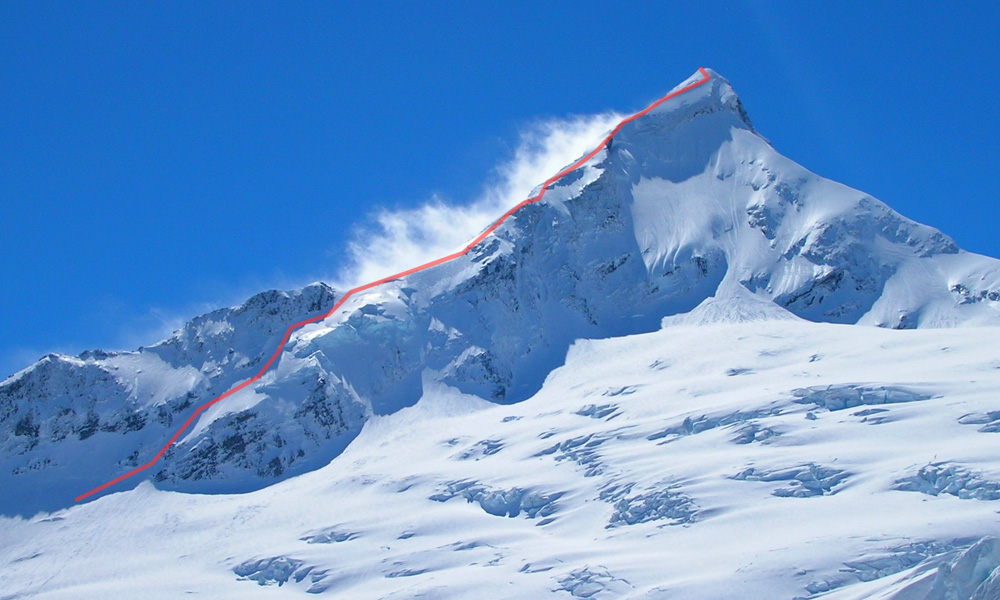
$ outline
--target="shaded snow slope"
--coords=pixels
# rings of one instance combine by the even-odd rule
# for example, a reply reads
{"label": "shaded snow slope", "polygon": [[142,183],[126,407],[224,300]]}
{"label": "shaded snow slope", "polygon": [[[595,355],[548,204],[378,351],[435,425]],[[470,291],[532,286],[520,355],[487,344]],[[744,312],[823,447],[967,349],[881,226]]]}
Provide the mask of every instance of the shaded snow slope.
{"label": "shaded snow slope", "polygon": [[964,600],[994,598],[1000,571],[1000,437],[990,425],[1000,423],[1000,358],[994,346],[1000,327],[899,331],[785,319],[670,326],[656,332],[612,339],[578,341],[536,394],[516,405],[497,405],[426,378],[416,405],[369,419],[355,441],[328,466],[257,491],[238,495],[196,495],[157,490],[149,483],[50,515],[0,520],[0,585],[5,597],[47,600],[119,597],[174,598],[193,593],[217,599],[311,597],[310,592],[337,598],[622,598],[652,600],[792,598]]}
{"label": "shaded snow slope", "polygon": [[[295,332],[273,368],[259,381],[210,408],[156,466],[122,485],[128,487],[150,478],[161,488],[205,492],[242,492],[312,470],[339,454],[373,416],[394,414],[417,401],[426,382],[434,382],[492,402],[510,404],[533,396],[576,339],[621,336],[658,330],[666,316],[669,323],[709,323],[721,320],[799,319],[900,328],[1000,324],[1000,269],[996,260],[963,252],[944,234],[904,218],[870,196],[814,175],[777,153],[754,129],[736,93],[715,72],[708,83],[667,101],[627,126],[585,165],[552,185],[542,201],[523,208],[463,257],[350,297],[337,314]],[[254,374],[272,353],[288,324],[328,310],[338,294],[321,283],[295,292],[266,292],[235,308],[216,311],[192,321],[170,339],[137,352],[49,357],[0,383],[0,488],[15,491],[0,498],[0,513],[24,513],[70,505],[73,497],[150,460],[194,409]]]}

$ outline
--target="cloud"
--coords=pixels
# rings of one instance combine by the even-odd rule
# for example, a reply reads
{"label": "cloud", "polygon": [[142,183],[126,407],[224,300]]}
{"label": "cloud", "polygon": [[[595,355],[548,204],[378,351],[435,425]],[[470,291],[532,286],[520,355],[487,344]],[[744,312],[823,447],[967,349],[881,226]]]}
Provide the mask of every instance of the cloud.
{"label": "cloud", "polygon": [[528,197],[531,190],[596,146],[623,117],[620,113],[607,113],[539,122],[523,131],[513,157],[497,166],[491,178],[478,196],[465,203],[449,203],[436,196],[416,208],[393,209],[383,208],[372,214],[368,225],[356,227],[347,248],[347,267],[330,278],[338,289],[346,289],[377,280],[450,254],[460,249],[510,208]]}

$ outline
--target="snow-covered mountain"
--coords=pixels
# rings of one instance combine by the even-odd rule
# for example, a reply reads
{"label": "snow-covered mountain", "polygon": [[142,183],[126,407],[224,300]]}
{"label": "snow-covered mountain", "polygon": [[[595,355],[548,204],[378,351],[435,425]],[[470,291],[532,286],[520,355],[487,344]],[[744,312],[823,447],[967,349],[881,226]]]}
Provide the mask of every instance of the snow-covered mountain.
{"label": "snow-covered mountain", "polygon": [[[711,71],[709,80],[627,124],[587,163],[550,186],[543,199],[520,209],[462,257],[356,294],[328,318],[296,330],[263,378],[208,408],[154,467],[106,491],[130,490],[51,516],[0,520],[0,559],[12,574],[0,580],[15,596],[76,597],[148,589],[150,576],[163,584],[163,598],[194,589],[221,598],[255,591],[247,579],[292,593],[311,591],[365,597],[533,597],[550,591],[582,597],[697,598],[809,596],[835,590],[844,598],[1000,598],[1000,528],[996,524],[1000,486],[997,388],[1000,361],[994,346],[1000,324],[1000,261],[962,251],[943,233],[905,218],[870,196],[811,173],[777,153],[756,131],[728,81]],[[0,513],[26,515],[70,507],[74,497],[151,460],[195,409],[255,374],[274,352],[289,324],[326,312],[344,294],[320,283],[292,292],[271,291],[192,320],[169,339],[134,352],[50,355],[0,384]],[[48,566],[72,560],[84,565],[42,583]],[[159,564],[134,577],[126,573],[144,551]],[[58,539],[87,536],[89,559],[78,558],[82,547]],[[178,583],[177,569],[195,574]]]}

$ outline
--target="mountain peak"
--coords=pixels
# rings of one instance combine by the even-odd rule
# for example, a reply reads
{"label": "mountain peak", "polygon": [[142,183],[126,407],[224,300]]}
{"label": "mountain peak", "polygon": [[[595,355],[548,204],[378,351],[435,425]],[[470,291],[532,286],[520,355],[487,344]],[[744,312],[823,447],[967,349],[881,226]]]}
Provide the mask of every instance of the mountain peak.
{"label": "mountain peak", "polygon": [[647,117],[662,118],[667,115],[673,115],[672,121],[683,115],[689,117],[722,111],[733,112],[747,129],[755,131],[748,115],[739,97],[730,82],[724,77],[710,68],[701,68],[672,89],[672,93],[703,81],[703,83],[660,104],[648,113]]}
{"label": "mountain peak", "polygon": [[[538,392],[547,376],[564,361],[574,340],[627,336],[674,324],[787,319],[906,328],[1000,323],[1000,262],[963,252],[938,230],[908,220],[871,196],[815,175],[776,152],[752,127],[740,100],[726,79],[708,69],[708,81],[701,71],[677,88],[686,90],[625,123],[606,147],[550,185],[543,199],[523,205],[464,254],[350,296],[347,301],[322,283],[294,292],[264,291],[243,304],[195,318],[167,340],[137,352],[93,353],[81,359],[50,358],[40,365],[59,364],[0,383],[0,462],[8,489],[24,490],[21,510],[43,508],[32,501],[57,467],[81,476],[79,493],[164,456],[151,474],[161,487],[192,491],[245,491],[313,469],[339,454],[373,415],[388,415],[415,404],[429,387],[444,386],[497,403],[521,402]],[[289,325],[324,315],[337,302],[338,310],[284,338]],[[197,418],[176,444],[167,440],[195,409]],[[90,451],[114,446],[129,447],[131,454]],[[72,499],[57,494],[46,496],[53,506]]]}
{"label": "mountain peak", "polygon": [[[483,588],[496,597],[670,598],[676,600],[730,597],[1000,599],[1000,543],[996,521],[1000,373],[995,329],[897,332],[875,329],[1000,324],[1000,261],[967,253],[938,231],[905,218],[871,196],[817,176],[777,153],[752,127],[730,83],[713,71],[701,69],[670,97],[622,124],[615,134],[469,244],[462,252],[342,294],[319,282],[294,291],[269,290],[191,320],[166,341],[132,352],[89,351],[74,357],[50,354],[0,385],[0,517],[88,504],[32,519],[0,519],[4,598],[137,596],[242,598],[261,586],[355,598],[425,597],[466,598]],[[768,534],[732,536],[734,526]]]}

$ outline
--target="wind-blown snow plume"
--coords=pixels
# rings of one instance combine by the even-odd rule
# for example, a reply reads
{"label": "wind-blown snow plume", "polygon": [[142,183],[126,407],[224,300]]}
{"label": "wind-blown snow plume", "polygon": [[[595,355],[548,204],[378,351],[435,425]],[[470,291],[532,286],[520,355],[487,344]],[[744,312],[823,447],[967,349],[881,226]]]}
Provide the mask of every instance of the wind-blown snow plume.
{"label": "wind-blown snow plume", "polygon": [[535,124],[521,133],[519,143],[513,157],[497,167],[495,181],[485,184],[481,193],[469,203],[450,203],[436,196],[423,205],[413,208],[394,209],[382,208],[372,215],[373,224],[356,228],[348,247],[348,265],[331,278],[339,288],[345,289],[376,280],[455,252],[512,206],[525,199],[534,188],[598,144],[602,139],[624,116],[618,113],[609,112],[600,114],[549,120]]}

